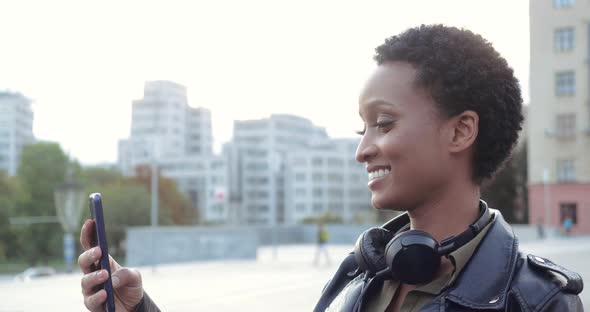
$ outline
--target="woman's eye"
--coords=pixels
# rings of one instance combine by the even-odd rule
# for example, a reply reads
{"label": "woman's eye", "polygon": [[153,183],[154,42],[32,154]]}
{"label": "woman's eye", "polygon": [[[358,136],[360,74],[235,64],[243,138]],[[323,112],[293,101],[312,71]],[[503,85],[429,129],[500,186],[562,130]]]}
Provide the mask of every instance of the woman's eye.
{"label": "woman's eye", "polygon": [[391,127],[394,123],[394,121],[390,120],[385,120],[383,121],[378,121],[375,125],[377,128],[382,129]]}
{"label": "woman's eye", "polygon": [[366,130],[366,126],[364,126],[362,130],[356,131],[355,131],[358,135],[362,135],[361,136],[365,134]]}
{"label": "woman's eye", "polygon": [[[372,125],[370,126],[373,127],[374,127],[380,130],[381,131],[387,131],[392,125],[393,127],[394,121],[392,120],[385,120],[383,121],[379,121]],[[363,129],[361,131],[357,131],[355,132],[359,135],[364,135],[366,132],[366,124]]]}

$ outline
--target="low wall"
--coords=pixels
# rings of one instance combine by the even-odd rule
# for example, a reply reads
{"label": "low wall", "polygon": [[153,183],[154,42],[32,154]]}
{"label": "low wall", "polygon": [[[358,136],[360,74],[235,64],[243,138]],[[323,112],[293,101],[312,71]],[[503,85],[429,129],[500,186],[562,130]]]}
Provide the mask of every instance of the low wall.
{"label": "low wall", "polygon": [[[318,227],[315,225],[296,225],[294,226],[276,226],[275,228],[268,226],[260,226],[256,227],[260,245],[265,246],[271,245],[274,243],[281,245],[300,244],[313,244],[317,243],[318,233]],[[329,224],[324,226],[328,233],[328,244],[351,245],[355,243],[359,235],[363,233],[368,228],[379,225],[369,225],[371,224],[361,225],[338,224]]]}
{"label": "low wall", "polygon": [[127,231],[127,266],[136,266],[167,263],[172,263],[221,259],[256,259],[258,244],[258,235],[254,228],[242,228],[238,229],[226,228],[182,227],[158,227],[154,229],[147,227],[130,227]]}
{"label": "low wall", "polygon": [[[316,225],[297,225],[289,226],[281,225],[276,227],[264,226],[243,226],[233,227],[229,226],[213,227],[159,227],[153,230],[149,227],[132,227],[127,229],[127,266],[137,266],[164,263],[171,263],[223,259],[256,259],[258,246],[309,244],[317,244],[318,229]],[[376,224],[354,225],[346,224],[329,224],[325,226],[329,236],[328,244],[335,245],[354,245],[359,235]],[[536,227],[527,225],[513,225],[514,232],[522,243],[538,239]],[[553,230],[545,235],[552,237],[557,235]]]}

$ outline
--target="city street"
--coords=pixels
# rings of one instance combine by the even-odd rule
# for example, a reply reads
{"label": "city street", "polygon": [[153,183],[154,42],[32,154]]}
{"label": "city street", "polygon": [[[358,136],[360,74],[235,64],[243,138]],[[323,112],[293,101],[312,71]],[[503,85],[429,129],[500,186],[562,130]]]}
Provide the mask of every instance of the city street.
{"label": "city street", "polygon": [[[260,248],[258,261],[227,261],[160,266],[155,271],[150,267],[141,267],[146,290],[163,311],[281,311],[287,312],[304,311],[311,311],[324,285],[334,272],[338,263],[350,250],[351,246],[330,246],[331,266],[323,263],[317,267],[312,264],[316,246],[310,245],[280,247],[276,251],[277,259],[273,259],[273,248]],[[68,275],[60,275],[47,279],[28,282],[15,282],[11,280],[0,280],[0,312],[33,311],[77,311],[84,310],[80,288],[80,272]],[[521,244],[523,249],[531,253],[547,257],[559,264],[582,274],[588,284],[590,278],[590,238],[553,239],[542,242],[533,242]],[[590,295],[587,289],[581,296],[586,307],[590,306]]]}

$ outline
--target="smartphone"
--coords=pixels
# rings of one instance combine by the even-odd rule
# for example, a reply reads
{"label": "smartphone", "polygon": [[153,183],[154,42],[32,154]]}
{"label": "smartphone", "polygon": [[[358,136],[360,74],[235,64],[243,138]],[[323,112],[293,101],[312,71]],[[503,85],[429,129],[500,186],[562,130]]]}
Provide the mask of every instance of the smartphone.
{"label": "smartphone", "polygon": [[102,251],[102,255],[98,263],[99,269],[103,269],[107,270],[109,276],[107,280],[101,288],[105,289],[107,296],[104,308],[106,312],[115,312],[113,287],[112,286],[111,273],[109,261],[109,257],[106,234],[104,223],[104,216],[102,206],[102,197],[100,193],[94,193],[89,196],[89,205],[90,215],[95,224],[95,237],[98,245]]}

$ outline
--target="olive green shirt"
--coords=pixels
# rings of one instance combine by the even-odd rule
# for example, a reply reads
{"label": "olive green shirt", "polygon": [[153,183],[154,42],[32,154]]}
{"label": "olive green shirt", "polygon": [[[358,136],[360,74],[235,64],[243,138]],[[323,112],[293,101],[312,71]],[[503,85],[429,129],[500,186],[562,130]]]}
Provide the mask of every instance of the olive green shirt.
{"label": "olive green shirt", "polygon": [[[493,221],[492,221],[473,239],[466,244],[450,254],[449,255],[454,267],[453,272],[441,275],[431,282],[423,285],[419,285],[408,293],[401,307],[400,312],[415,312],[420,310],[425,304],[429,303],[447,287],[451,285],[456,279],[473,254],[475,250],[489,229]],[[385,312],[392,300],[400,284],[399,281],[390,280],[386,280],[376,294],[371,296],[365,307],[364,312]],[[495,216],[492,212],[492,220],[495,220]]]}

